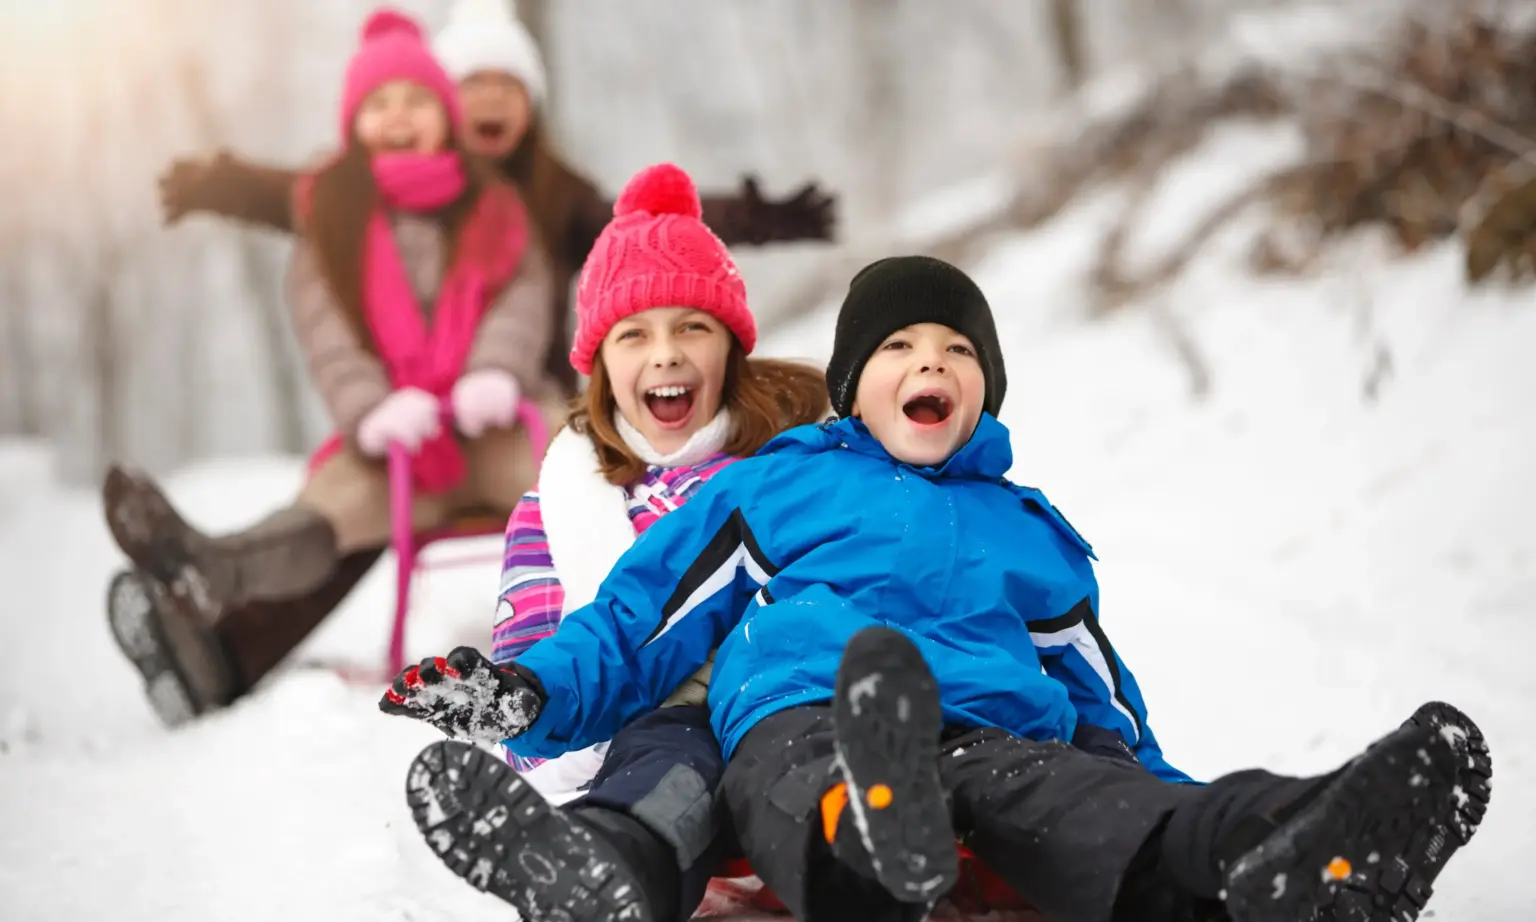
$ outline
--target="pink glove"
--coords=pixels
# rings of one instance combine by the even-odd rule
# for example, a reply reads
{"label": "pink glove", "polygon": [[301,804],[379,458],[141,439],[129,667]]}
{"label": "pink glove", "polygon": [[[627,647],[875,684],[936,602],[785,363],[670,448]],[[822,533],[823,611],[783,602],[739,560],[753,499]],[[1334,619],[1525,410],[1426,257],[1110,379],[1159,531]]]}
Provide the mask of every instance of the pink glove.
{"label": "pink glove", "polygon": [[440,406],[438,398],[423,390],[411,387],[395,390],[364,417],[358,429],[357,438],[358,446],[365,454],[376,457],[384,456],[391,442],[398,442],[411,452],[415,452],[423,442],[438,435],[441,431]]}
{"label": "pink glove", "polygon": [[458,430],[469,438],[477,438],[490,428],[510,428],[515,424],[520,397],[520,388],[516,380],[504,370],[487,368],[468,373],[455,382],[451,395],[451,403]]}

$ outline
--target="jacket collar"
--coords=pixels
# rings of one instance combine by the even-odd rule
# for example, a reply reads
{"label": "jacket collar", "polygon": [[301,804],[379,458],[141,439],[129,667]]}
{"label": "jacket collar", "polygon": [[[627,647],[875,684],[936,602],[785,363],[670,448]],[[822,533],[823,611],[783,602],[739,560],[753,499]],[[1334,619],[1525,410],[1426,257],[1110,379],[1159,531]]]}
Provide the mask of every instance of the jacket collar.
{"label": "jacket collar", "polygon": [[762,453],[815,453],[844,448],[915,472],[928,479],[952,479],[1001,480],[1012,465],[1012,452],[1008,429],[991,414],[983,413],[970,440],[941,465],[922,467],[901,462],[892,457],[861,421],[850,417],[814,426],[802,426],[784,433],[763,449]]}

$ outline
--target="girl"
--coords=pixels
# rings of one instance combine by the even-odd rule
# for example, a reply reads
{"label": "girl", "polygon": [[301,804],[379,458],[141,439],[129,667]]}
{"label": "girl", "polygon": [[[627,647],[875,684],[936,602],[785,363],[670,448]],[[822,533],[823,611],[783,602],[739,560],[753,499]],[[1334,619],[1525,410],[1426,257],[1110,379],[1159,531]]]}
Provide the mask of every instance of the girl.
{"label": "girl", "polygon": [[[586,395],[550,446],[537,490],[524,497],[509,522],[506,559],[492,651],[494,663],[509,664],[528,646],[554,632],[563,613],[590,602],[612,564],[661,517],[687,503],[707,481],[784,429],[824,418],[827,408],[824,379],[814,368],[748,358],[757,336],[742,282],[726,248],[700,220],[701,207],[690,177],[671,164],[640,171],[625,188],[583,271],[577,294],[578,326],[570,362],[591,380]],[[595,838],[646,872],[640,897],[653,920],[687,919],[698,905],[721,856],[715,834],[713,793],[724,767],[705,704],[708,664],[677,686],[660,707],[602,743],[549,760],[512,760],[515,767],[551,801],[570,805],[568,834]],[[404,707],[407,694],[419,701],[427,684],[446,702],[467,684],[453,681],[494,668],[471,649],[407,670],[381,704],[387,712],[427,718],[451,735],[497,742],[476,732],[489,715],[476,707]],[[508,897],[526,918],[545,918],[555,902],[515,885]],[[515,877],[545,858],[510,856],[486,873]],[[449,865],[483,887],[477,867]]]}
{"label": "girl", "polygon": [[[570,284],[611,215],[613,206],[590,181],[571,168],[551,145],[545,124],[546,74],[535,43],[506,0],[457,0],[447,25],[434,42],[434,52],[457,84],[465,122],[464,143],[471,152],[487,161],[522,193],[549,248],[555,283],[549,309],[555,327],[545,369],[574,393],[577,378],[565,357]],[[204,211],[287,232],[294,230],[291,193],[297,174],[293,171],[246,163],[222,151],[213,158],[175,161],[160,181],[167,221],[175,222],[188,213]],[[727,245],[831,239],[836,202],[811,182],[781,201],[764,200],[754,179],[746,177],[738,192],[703,199],[703,220]]]}
{"label": "girl", "polygon": [[[924,257],[881,259],[854,278],[838,320],[827,380],[839,421],[792,430],[720,475],[693,503],[658,524],[619,561],[591,602],[503,669],[483,668],[468,684],[506,705],[480,731],[501,736],[518,756],[553,756],[607,737],[659,703],[690,671],[714,657],[710,721],[728,760],[720,795],[754,869],[799,920],[861,919],[918,922],[958,877],[955,835],[1044,915],[1059,922],[1218,920],[1237,922],[1413,922],[1450,857],[1473,835],[1488,801],[1491,759],[1478,727],[1451,707],[1433,702],[1346,765],[1321,777],[1289,778],[1254,769],[1196,786],[1163,759],[1136,681],[1102,630],[1092,548],[1038,490],[1009,483],[1010,433],[996,418],[1008,383],[991,311],[977,285],[952,265]],[[461,743],[436,743],[417,757],[407,787],[429,839],[470,864],[477,855],[520,855],[561,828],[555,812],[484,753]],[[538,869],[543,880],[578,879],[617,907],[646,868],[567,836]],[[1142,766],[1100,757],[1067,745],[1080,721],[1116,731]]]}
{"label": "girl", "polygon": [[[208,537],[187,525],[149,480],[113,469],[104,487],[107,523],[136,568],[113,581],[108,617],[119,644],[141,673],[158,714],[170,724],[227,704],[249,690],[319,623],[329,609],[313,604],[286,611],[280,601],[317,593],[351,554],[388,541],[388,482],[382,458],[393,441],[412,450],[416,527],[429,529],[472,507],[509,511],[532,482],[537,465],[524,431],[512,429],[520,399],[531,399],[555,416],[561,388],[542,371],[549,340],[550,267],[538,234],[512,187],[479,175],[457,139],[458,105],[454,85],[424,44],[418,24],[396,12],[380,11],[368,20],[346,74],[340,118],[343,153],[300,186],[304,234],[295,248],[288,280],[288,303],[314,379],[338,433],[315,457],[309,478],[294,503],[235,536]],[[452,422],[439,420],[445,404]]]}

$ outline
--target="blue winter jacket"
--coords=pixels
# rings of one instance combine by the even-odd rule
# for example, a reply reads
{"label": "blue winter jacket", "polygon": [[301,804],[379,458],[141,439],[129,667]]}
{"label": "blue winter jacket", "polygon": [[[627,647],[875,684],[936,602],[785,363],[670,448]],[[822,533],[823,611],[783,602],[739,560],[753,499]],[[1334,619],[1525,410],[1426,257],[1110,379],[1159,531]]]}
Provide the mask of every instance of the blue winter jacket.
{"label": "blue winter jacket", "polygon": [[667,515],[640,536],[607,577],[593,603],[565,616],[555,634],[536,643],[517,659],[542,681],[549,700],[530,730],[506,744],[521,757],[551,757],[610,738],[628,721],[655,708],[717,648],[709,695],[713,725],[728,757],[753,725],[779,710],[831,699],[841,652],[857,630],[880,623],[901,629],[915,640],[938,681],[946,723],[997,727],[1027,739],[1071,741],[1078,720],[1119,731],[1154,775],[1176,782],[1190,779],[1167,764],[1148,725],[1140,689],[1099,626],[1092,550],[1040,492],[1005,480],[1013,459],[1006,427],[984,414],[970,441],[941,467],[919,468],[895,461],[861,423],[852,419],[789,430],[752,457],[729,466],[682,508]]}

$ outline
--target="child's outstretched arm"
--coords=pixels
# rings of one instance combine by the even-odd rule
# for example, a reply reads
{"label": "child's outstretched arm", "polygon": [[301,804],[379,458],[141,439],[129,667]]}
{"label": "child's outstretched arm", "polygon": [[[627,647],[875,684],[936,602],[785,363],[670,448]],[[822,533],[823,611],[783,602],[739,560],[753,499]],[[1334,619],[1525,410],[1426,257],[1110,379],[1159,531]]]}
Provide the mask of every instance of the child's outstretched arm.
{"label": "child's outstretched arm", "polygon": [[826,192],[816,182],[808,182],[780,201],[764,198],[755,176],[743,176],[738,192],[703,196],[701,201],[704,223],[729,246],[740,244],[762,245],[771,242],[833,239],[837,197]]}
{"label": "child's outstretched arm", "polygon": [[[838,199],[815,182],[808,182],[781,199],[767,199],[763,195],[754,176],[743,176],[738,190],[701,195],[702,221],[728,246],[834,239]],[[612,217],[613,201],[602,198],[595,187],[583,181],[583,194],[577,200],[580,204],[572,222],[568,252],[576,264],[582,262],[593,246],[598,235]]]}
{"label": "child's outstretched arm", "polygon": [[296,230],[292,209],[293,189],[300,171],[265,165],[239,159],[226,150],[220,150],[211,157],[176,159],[159,179],[162,208],[165,222],[173,225],[187,215],[206,212],[254,226],[291,234]]}
{"label": "child's outstretched arm", "polygon": [[1097,588],[1090,571],[1086,594],[1062,615],[1028,622],[1028,628],[1046,673],[1064,684],[1081,722],[1115,731],[1125,738],[1138,760],[1157,777],[1174,782],[1190,782],[1192,778],[1168,764],[1147,721],[1147,711],[1139,686],[1130,670],[1119,657],[1099,623],[1096,612]]}
{"label": "child's outstretched arm", "polygon": [[610,738],[630,720],[657,707],[682,681],[699,669],[738,621],[751,599],[779,569],[750,525],[754,488],[771,458],[751,458],[736,463],[715,476],[689,503],[659,520],[641,536],[610,572],[593,603],[567,614],[554,634],[538,642],[517,658],[517,666],[537,676],[547,697],[539,718],[526,733],[506,742],[510,751],[522,757],[551,757]]}

